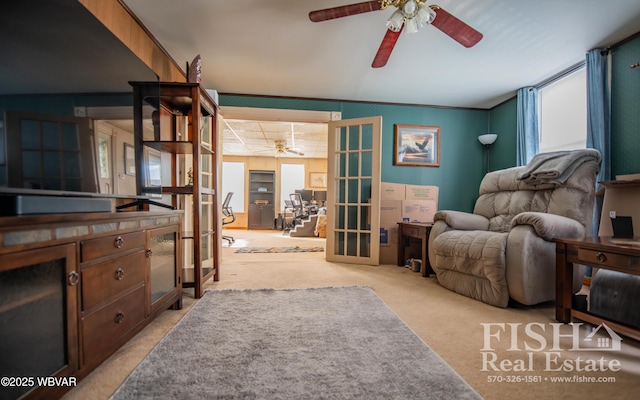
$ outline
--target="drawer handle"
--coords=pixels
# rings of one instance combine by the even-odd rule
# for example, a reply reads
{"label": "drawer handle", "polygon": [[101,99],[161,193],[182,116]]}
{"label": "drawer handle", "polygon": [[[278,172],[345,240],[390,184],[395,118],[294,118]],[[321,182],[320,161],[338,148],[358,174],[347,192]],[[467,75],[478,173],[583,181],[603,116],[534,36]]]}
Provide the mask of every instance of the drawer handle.
{"label": "drawer handle", "polygon": [[115,272],[115,279],[118,280],[122,280],[124,277],[124,270],[123,272],[122,268],[118,268]]}
{"label": "drawer handle", "polygon": [[123,312],[119,311],[118,311],[114,319],[117,324],[119,324],[123,322],[124,318],[125,317]]}
{"label": "drawer handle", "polygon": [[152,250],[151,249],[147,249],[146,252],[146,256],[147,258],[151,258],[153,254]]}
{"label": "drawer handle", "polygon": [[122,237],[120,236],[119,236],[115,239],[114,244],[114,246],[119,249],[120,248],[122,248],[124,244],[124,241]]}
{"label": "drawer handle", "polygon": [[79,274],[75,271],[73,271],[69,273],[68,278],[68,282],[70,286],[76,286],[79,281]]}
{"label": "drawer handle", "polygon": [[605,254],[601,252],[599,252],[596,257],[599,262],[603,263],[607,261],[607,258]]}

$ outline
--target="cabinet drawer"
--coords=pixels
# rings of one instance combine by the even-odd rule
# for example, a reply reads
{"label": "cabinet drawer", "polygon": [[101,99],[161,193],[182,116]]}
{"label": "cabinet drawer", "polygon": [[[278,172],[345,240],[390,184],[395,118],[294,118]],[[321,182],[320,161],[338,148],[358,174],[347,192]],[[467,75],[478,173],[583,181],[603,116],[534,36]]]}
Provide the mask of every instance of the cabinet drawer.
{"label": "cabinet drawer", "polygon": [[130,233],[83,241],[81,243],[81,257],[83,262],[114,254],[120,253],[140,247],[145,247],[146,235],[144,231]]}
{"label": "cabinet drawer", "polygon": [[145,286],[141,286],[132,292],[84,318],[82,324],[83,349],[84,361],[85,363],[92,358],[117,345],[120,339],[139,324],[144,321],[145,315]]}
{"label": "cabinet drawer", "polygon": [[145,270],[146,260],[145,251],[141,250],[138,252],[106,262],[83,268],[81,273],[82,293],[82,309],[86,311],[105,301],[130,287],[143,284],[145,279]]}
{"label": "cabinet drawer", "polygon": [[616,267],[623,267],[638,266],[638,257],[636,257],[605,251],[601,251],[579,248],[578,251],[578,259],[587,264],[598,264],[603,266]]}

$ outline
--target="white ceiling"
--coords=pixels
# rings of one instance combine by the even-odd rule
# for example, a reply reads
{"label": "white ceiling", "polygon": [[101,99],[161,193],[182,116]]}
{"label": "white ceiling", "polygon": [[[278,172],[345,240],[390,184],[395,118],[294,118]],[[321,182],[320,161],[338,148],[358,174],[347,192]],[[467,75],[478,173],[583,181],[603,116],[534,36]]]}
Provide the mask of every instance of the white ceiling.
{"label": "white ceiling", "polygon": [[[225,119],[223,128],[223,155],[233,155],[274,157],[317,158],[326,158],[328,141],[327,134],[327,125],[323,123],[308,123],[273,121],[260,121]],[[276,145],[279,141],[293,152],[278,151]]]}
{"label": "white ceiling", "polygon": [[123,0],[180,65],[184,65],[198,54],[202,56],[202,81],[205,87],[227,93],[415,104],[458,107],[490,108],[514,96],[517,88],[536,84],[583,60],[586,52],[595,47],[612,45],[640,30],[640,0],[610,0],[606,2],[591,0],[432,0],[426,4],[437,4],[481,32],[485,38],[468,50],[431,25],[413,35],[401,35],[388,63],[384,68],[373,69],[370,65],[386,30],[385,22],[395,8],[317,23],[309,22],[308,13],[313,10],[356,3],[363,0],[226,0]]}

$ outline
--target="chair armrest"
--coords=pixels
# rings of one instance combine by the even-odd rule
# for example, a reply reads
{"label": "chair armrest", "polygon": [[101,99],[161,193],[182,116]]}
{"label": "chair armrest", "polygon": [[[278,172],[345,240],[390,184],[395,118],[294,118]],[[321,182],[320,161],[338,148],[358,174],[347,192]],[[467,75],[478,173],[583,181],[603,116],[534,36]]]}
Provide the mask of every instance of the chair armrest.
{"label": "chair armrest", "polygon": [[516,225],[531,225],[539,237],[549,241],[555,238],[579,238],[585,236],[585,227],[579,222],[570,218],[553,214],[537,212],[524,212],[519,214],[512,220],[511,225],[512,230]]}
{"label": "chair armrest", "polygon": [[443,211],[438,211],[434,217],[434,222],[440,220],[444,221],[451,229],[458,230],[489,230],[489,220],[483,216],[459,211],[449,210],[445,210]]}

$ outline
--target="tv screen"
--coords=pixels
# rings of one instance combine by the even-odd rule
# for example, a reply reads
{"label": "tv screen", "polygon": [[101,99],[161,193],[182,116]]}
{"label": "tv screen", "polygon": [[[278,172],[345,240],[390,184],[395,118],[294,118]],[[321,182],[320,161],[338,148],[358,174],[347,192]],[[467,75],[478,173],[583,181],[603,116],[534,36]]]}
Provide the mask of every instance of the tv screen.
{"label": "tv screen", "polygon": [[313,196],[315,201],[320,202],[325,202],[327,199],[327,191],[325,190],[320,190],[322,191],[315,190]]}
{"label": "tv screen", "polygon": [[299,193],[301,196],[303,201],[309,202],[313,200],[313,191],[309,189],[302,189],[298,190],[295,190],[295,193]]}

